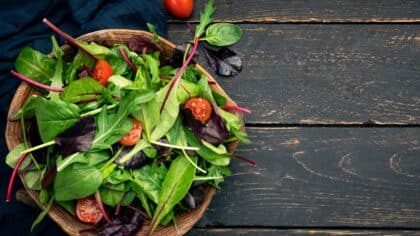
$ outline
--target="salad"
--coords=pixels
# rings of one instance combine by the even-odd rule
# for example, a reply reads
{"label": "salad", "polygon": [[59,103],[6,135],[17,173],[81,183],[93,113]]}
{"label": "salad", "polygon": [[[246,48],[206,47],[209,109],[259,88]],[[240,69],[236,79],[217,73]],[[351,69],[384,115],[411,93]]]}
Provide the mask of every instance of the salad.
{"label": "salad", "polygon": [[78,50],[72,61],[66,61],[56,39],[52,36],[52,58],[26,46],[18,56],[12,74],[33,86],[39,92],[29,97],[13,118],[21,122],[23,142],[10,151],[5,162],[14,169],[9,184],[6,200],[10,202],[14,181],[18,172],[23,176],[26,187],[39,192],[39,201],[47,206],[34,222],[32,229],[44,218],[53,204],[58,204],[81,222],[92,225],[92,230],[101,235],[131,235],[138,231],[146,219],[151,220],[150,236],[158,226],[175,222],[178,213],[199,207],[204,198],[204,186],[217,186],[231,173],[228,166],[233,158],[253,162],[228,152],[227,144],[238,141],[249,144],[248,136],[241,129],[241,119],[230,111],[249,112],[246,108],[226,105],[227,97],[210,89],[213,82],[194,66],[193,60],[200,41],[206,41],[214,46],[228,46],[239,41],[237,26],[225,23],[211,24],[215,9],[212,1],[208,1],[200,18],[200,24],[196,27],[193,43],[187,45],[184,51],[176,50],[171,58],[162,58],[158,37],[153,26],[148,26],[154,36],[152,40],[146,38],[134,37],[129,40],[128,45],[118,44],[108,47],[96,43],[77,40],[66,34],[45,18],[44,23]]}

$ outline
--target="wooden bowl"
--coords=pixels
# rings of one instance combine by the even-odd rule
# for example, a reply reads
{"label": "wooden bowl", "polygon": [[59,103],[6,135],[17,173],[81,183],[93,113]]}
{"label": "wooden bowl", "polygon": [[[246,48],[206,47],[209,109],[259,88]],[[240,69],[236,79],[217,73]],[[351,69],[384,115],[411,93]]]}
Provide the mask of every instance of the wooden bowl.
{"label": "wooden bowl", "polygon": [[[23,105],[28,97],[37,92],[25,83],[21,83],[14,96],[9,109],[5,137],[8,148],[10,151],[18,144],[23,143],[22,131],[19,122],[10,119]],[[201,218],[211,201],[215,192],[215,188],[209,187],[205,189],[205,200],[199,208],[177,215],[177,228],[172,224],[165,227],[158,227],[154,234],[159,236],[176,235],[182,235],[192,228],[197,221]],[[134,36],[152,39],[152,34],[148,32],[136,30],[114,29],[96,31],[80,36],[78,39],[86,41],[92,41],[107,46],[111,46],[115,44],[127,44],[130,39]],[[49,216],[69,235],[80,235],[79,230],[92,228],[92,225],[83,224],[58,205],[53,205],[49,212]],[[160,38],[160,44],[164,50],[162,54],[163,57],[171,55],[175,48],[175,44],[165,39]],[[31,190],[25,186],[26,191],[42,210],[45,206],[38,201],[38,192]],[[68,60],[74,56],[75,50],[67,45],[62,46],[64,54],[64,58]],[[228,100],[228,105],[236,105],[226,94],[220,86],[216,83],[211,85],[213,90],[226,96]],[[150,221],[146,221],[137,235],[145,235],[148,231],[150,227]],[[231,154],[236,150],[239,142],[229,143],[227,148]],[[197,64],[196,67],[206,75],[208,80],[215,81],[214,79],[207,71]],[[20,175],[21,181],[23,182],[23,176]],[[87,233],[83,235],[89,235],[93,233]],[[241,114],[237,114],[242,119]]]}

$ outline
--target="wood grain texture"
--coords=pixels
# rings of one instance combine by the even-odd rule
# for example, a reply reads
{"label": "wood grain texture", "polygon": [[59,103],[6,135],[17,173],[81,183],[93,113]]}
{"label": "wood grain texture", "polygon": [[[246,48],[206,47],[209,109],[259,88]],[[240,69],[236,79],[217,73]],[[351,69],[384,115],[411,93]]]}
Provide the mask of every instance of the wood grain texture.
{"label": "wood grain texture", "polygon": [[307,229],[276,229],[256,228],[252,229],[242,228],[213,228],[209,229],[194,229],[188,233],[188,236],[216,236],[227,235],[234,236],[238,235],[243,236],[263,236],[294,235],[292,236],[301,235],[316,235],[323,236],[327,235],[344,236],[351,236],[355,235],[360,236],[384,235],[391,236],[405,235],[407,236],[416,235],[420,235],[420,231],[408,230],[336,230]]}
{"label": "wood grain texture", "polygon": [[[216,77],[220,83],[240,105],[250,108],[254,112],[245,118],[248,123],[301,124],[362,124],[370,120],[382,124],[419,124],[420,120],[420,54],[420,25],[370,25],[366,24],[334,25],[322,25],[304,24],[292,25],[242,24],[244,35],[241,41],[233,47],[241,55],[244,65],[242,73],[235,77],[229,78]],[[170,25],[169,38],[178,43],[188,41],[191,36],[184,25]]]}
{"label": "wood grain texture", "polygon": [[[375,1],[353,0],[312,0],[308,1],[272,0],[216,0],[215,3],[217,10],[215,17],[218,21],[242,22],[289,23],[304,22],[323,23],[374,22],[420,22],[420,2],[415,0],[406,1],[400,0]],[[205,2],[204,0],[195,1],[196,5],[191,21],[197,22],[200,10],[202,10]],[[179,20],[172,18],[169,22],[179,22]]]}
{"label": "wood grain texture", "polygon": [[416,128],[248,128],[253,144],[240,146],[237,154],[250,158],[257,162],[257,168],[238,161],[232,163],[233,175],[225,180],[206,213],[198,224],[199,227],[307,227],[338,228],[342,227],[397,228],[420,228],[420,129]]}

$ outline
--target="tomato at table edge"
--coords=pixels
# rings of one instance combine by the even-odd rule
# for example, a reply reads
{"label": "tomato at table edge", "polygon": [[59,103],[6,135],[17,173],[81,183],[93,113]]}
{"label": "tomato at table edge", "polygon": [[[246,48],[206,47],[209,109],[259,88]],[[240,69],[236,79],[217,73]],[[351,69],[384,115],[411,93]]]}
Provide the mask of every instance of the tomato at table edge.
{"label": "tomato at table edge", "polygon": [[[209,120],[212,112],[212,107],[210,103],[207,99],[199,97],[191,97],[193,98],[189,98],[184,104],[184,107],[187,109],[191,110],[192,113],[195,118],[196,119],[200,121],[204,124]],[[198,106],[192,107],[194,102],[203,104],[205,107],[201,113],[205,112],[207,114],[197,114],[197,112],[196,110],[192,110],[198,108]],[[202,105],[201,108],[203,108]]]}
{"label": "tomato at table edge", "polygon": [[[96,225],[103,217],[103,214],[97,202],[94,197],[90,196],[83,198],[77,200],[76,206],[75,209],[78,220],[84,223]],[[95,214],[100,213],[98,216],[100,216],[99,218],[93,221],[91,220],[92,218],[92,215],[88,217],[90,217],[91,219],[88,219],[83,218],[81,211],[81,205],[83,201],[90,201],[91,206],[88,207],[94,207],[97,209],[93,209],[95,212]],[[94,215],[95,218],[98,215]]]}
{"label": "tomato at table edge", "polygon": [[112,76],[113,71],[111,65],[105,60],[100,59],[96,61],[92,75],[96,81],[97,80],[102,86],[107,87],[108,83],[108,79]]}
{"label": "tomato at table edge", "polygon": [[132,118],[133,126],[131,130],[122,138],[120,139],[119,143],[124,146],[133,146],[140,140],[142,132],[142,127],[141,122],[136,119]]}
{"label": "tomato at table edge", "polygon": [[178,18],[186,18],[191,17],[194,6],[194,1],[192,0],[164,0],[164,3],[165,7],[170,14]]}

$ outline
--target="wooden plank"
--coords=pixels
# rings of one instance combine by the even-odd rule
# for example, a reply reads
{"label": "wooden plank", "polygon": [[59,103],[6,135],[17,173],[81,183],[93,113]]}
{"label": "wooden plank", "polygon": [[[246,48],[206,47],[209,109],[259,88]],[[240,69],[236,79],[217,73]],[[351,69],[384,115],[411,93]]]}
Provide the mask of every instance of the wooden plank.
{"label": "wooden plank", "polygon": [[202,229],[196,228],[189,232],[187,236],[217,236],[228,235],[233,236],[237,235],[244,236],[267,236],[290,235],[327,235],[348,236],[359,235],[357,236],[382,235],[394,236],[401,235],[420,235],[420,231],[406,230],[332,230],[324,229],[326,230],[314,229],[276,229],[256,228],[252,229],[244,228],[220,228]]}
{"label": "wooden plank", "polygon": [[[361,124],[370,120],[380,123],[391,124],[419,124],[420,120],[420,47],[420,25],[359,25],[355,24],[345,25],[321,25],[305,24],[291,25],[243,24],[244,35],[241,41],[233,47],[243,59],[244,67],[241,74],[232,78],[217,78],[221,85],[238,103],[251,109],[253,113],[245,119],[249,123],[301,124]],[[169,38],[178,43],[187,41],[191,36],[184,25],[170,25]],[[207,66],[203,55],[202,63]]]}
{"label": "wooden plank", "polygon": [[258,163],[256,168],[239,161],[234,161],[231,168],[233,173],[232,177],[227,177],[204,216],[197,227],[317,227],[325,228],[332,227],[383,228],[381,227],[420,229],[420,128],[308,128],[248,128],[253,144],[240,146],[238,154],[252,159]]}
{"label": "wooden plank", "polygon": [[[378,1],[350,0],[341,0],[331,1],[327,0],[315,1],[265,0],[215,0],[217,11],[215,17],[218,21],[237,22],[258,22],[281,23],[290,23],[313,22],[323,23],[364,22],[396,22],[400,23],[407,22],[420,22],[420,2],[415,0],[407,1],[398,0]],[[203,8],[205,1],[196,1],[196,6],[191,21],[197,22],[199,13]],[[177,19],[171,18],[169,22],[181,22]]]}

